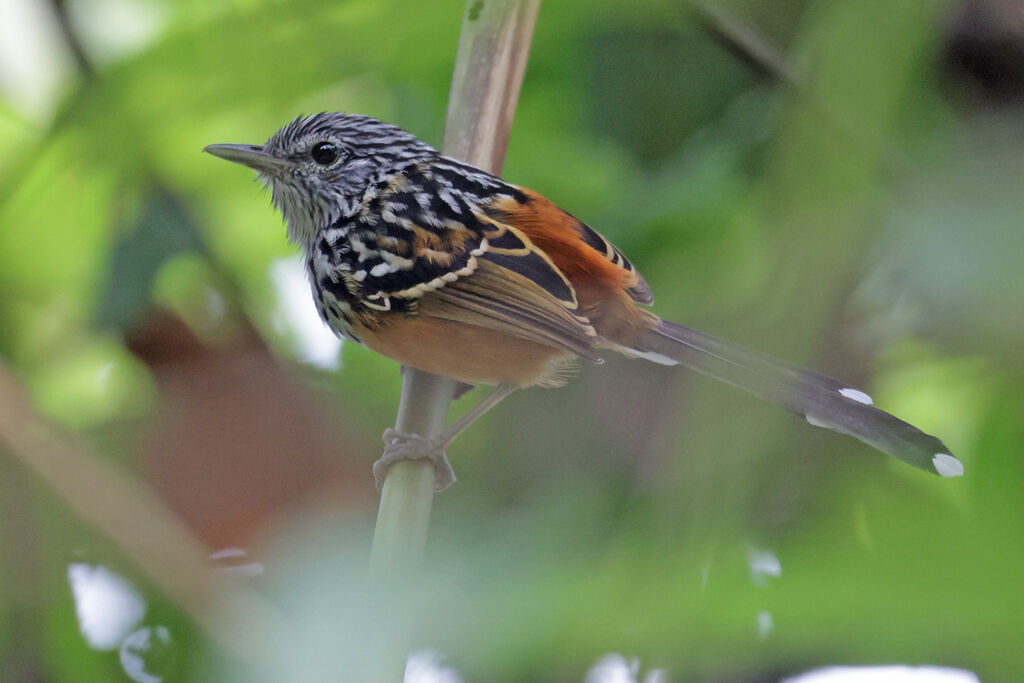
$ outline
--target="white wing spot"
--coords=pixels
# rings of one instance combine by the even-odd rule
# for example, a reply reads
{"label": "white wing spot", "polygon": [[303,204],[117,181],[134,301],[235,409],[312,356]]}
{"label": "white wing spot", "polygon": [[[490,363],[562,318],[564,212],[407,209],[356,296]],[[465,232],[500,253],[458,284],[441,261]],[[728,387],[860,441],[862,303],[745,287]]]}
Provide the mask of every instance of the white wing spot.
{"label": "white wing spot", "polygon": [[472,256],[479,256],[483,254],[488,251],[489,245],[488,240],[484,237],[478,247],[470,252]]}
{"label": "white wing spot", "polygon": [[938,453],[933,456],[932,462],[937,473],[944,477],[958,477],[964,475],[964,466],[959,460],[950,454],[944,453]]}
{"label": "white wing spot", "polygon": [[460,277],[466,276],[472,274],[475,270],[477,266],[477,261],[475,257],[471,256],[467,263],[465,267],[455,272],[456,275]]}
{"label": "white wing spot", "polygon": [[856,389],[847,387],[839,390],[839,392],[842,396],[865,405],[873,405],[873,400],[868,394]]}
{"label": "white wing spot", "polygon": [[392,272],[399,270],[410,270],[415,266],[415,262],[411,259],[406,258],[390,252],[384,251],[381,254],[385,261],[392,266]]}
{"label": "white wing spot", "polygon": [[439,189],[438,195],[448,206],[455,214],[461,214],[462,212],[461,208],[450,192],[446,189]]}
{"label": "white wing spot", "polygon": [[385,263],[380,264],[376,265],[370,270],[370,275],[374,277],[381,277],[391,272],[392,271],[391,266]]}
{"label": "white wing spot", "polygon": [[402,298],[417,298],[423,295],[425,291],[422,284],[397,292],[395,295]]}
{"label": "white wing spot", "polygon": [[358,237],[353,237],[349,242],[358,255],[358,261],[361,262],[378,255],[379,251],[375,249],[369,249]]}
{"label": "white wing spot", "polygon": [[[367,307],[382,311],[387,311],[391,309],[391,300],[389,296],[384,296],[379,292],[366,298],[363,302]],[[379,300],[378,299],[384,302],[380,304],[370,300]]]}

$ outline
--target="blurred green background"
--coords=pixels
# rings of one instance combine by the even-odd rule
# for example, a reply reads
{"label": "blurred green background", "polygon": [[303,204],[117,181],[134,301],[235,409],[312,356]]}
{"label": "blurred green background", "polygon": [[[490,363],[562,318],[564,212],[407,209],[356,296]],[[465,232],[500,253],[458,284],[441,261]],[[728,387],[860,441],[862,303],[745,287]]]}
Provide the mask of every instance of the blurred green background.
{"label": "blurred green background", "polygon": [[[464,3],[375,0],[6,0],[0,18],[0,358],[24,382],[42,418],[74,433],[106,462],[139,478],[214,553],[208,569],[266,597],[288,624],[254,659],[226,655],[117,545],[90,527],[0,441],[0,681],[354,680],[361,660],[401,642],[420,652],[409,681],[776,681],[827,665],[909,664],[963,668],[987,682],[1018,680],[1024,639],[1024,362],[1024,17],[1018,3],[995,0],[709,0],[705,3],[556,0],[542,5],[504,175],[545,194],[611,238],[642,271],[655,290],[658,314],[818,369],[868,390],[880,406],[941,437],[967,466],[961,480],[933,477],[700,376],[622,358],[583,367],[567,389],[523,391],[472,428],[450,451],[460,482],[435,501],[422,590],[405,605],[414,616],[399,628],[382,616],[395,608],[369,599],[363,575],[376,503],[370,468],[395,413],[401,382],[397,364],[334,338],[317,322],[294,248],[252,173],[200,153],[209,142],[261,142],[296,114],[340,110],[377,115],[439,145]],[[209,608],[231,629],[246,628],[213,600]]]}

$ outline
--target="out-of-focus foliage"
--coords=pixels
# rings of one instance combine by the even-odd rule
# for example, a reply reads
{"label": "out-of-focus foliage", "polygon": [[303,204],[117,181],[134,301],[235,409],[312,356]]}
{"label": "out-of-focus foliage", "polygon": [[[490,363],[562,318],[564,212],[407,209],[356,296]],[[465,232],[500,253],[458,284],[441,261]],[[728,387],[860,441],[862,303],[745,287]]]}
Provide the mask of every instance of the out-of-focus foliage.
{"label": "out-of-focus foliage", "polygon": [[[827,372],[870,390],[879,405],[942,437],[967,466],[963,479],[934,478],[698,376],[623,359],[585,368],[567,389],[523,392],[473,427],[450,451],[460,482],[436,501],[425,573],[428,589],[412,599],[414,643],[441,652],[465,680],[578,680],[607,653],[624,652],[673,680],[771,680],[829,663],[924,663],[973,669],[985,682],[1016,679],[1024,630],[1018,577],[1024,562],[1024,285],[1019,264],[1024,253],[1024,110],[1011,56],[1024,52],[1024,26],[1001,22],[989,70],[965,69],[987,53],[978,18],[1002,12],[998,1],[726,0],[712,4],[786,55],[794,82],[784,84],[726,46],[697,5],[572,0],[542,6],[504,176],[546,194],[618,243],[653,285],[658,313]],[[139,0],[24,1],[22,39],[0,53],[0,185],[0,356],[26,381],[38,410],[150,484],[212,549],[244,545],[249,555],[214,558],[210,565],[266,593],[290,625],[259,662],[225,658],[173,605],[4,452],[0,461],[0,680],[347,680],[369,653],[388,649],[389,605],[367,602],[361,583],[375,503],[369,468],[397,405],[401,379],[394,363],[346,343],[339,352],[309,321],[307,294],[288,280],[293,255],[280,221],[248,172],[200,153],[212,142],[260,142],[298,113],[341,109],[376,115],[439,144],[464,3],[375,0]],[[111,652],[91,648],[77,617],[67,568],[74,563],[108,566],[128,577],[149,604]],[[44,39],[58,50],[53,111],[21,92],[14,67]],[[87,61],[77,67],[51,13],[60,6]]]}

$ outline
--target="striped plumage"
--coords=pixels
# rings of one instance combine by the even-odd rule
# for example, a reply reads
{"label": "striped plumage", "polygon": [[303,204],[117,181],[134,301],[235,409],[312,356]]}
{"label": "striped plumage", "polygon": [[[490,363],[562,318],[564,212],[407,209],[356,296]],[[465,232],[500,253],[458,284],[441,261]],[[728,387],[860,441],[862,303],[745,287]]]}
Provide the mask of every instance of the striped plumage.
{"label": "striped plumage", "polygon": [[733,384],[805,416],[810,423],[846,433],[921,468],[946,475],[958,475],[963,469],[939,440],[874,407],[864,393],[812,371],[799,368],[660,318],[642,307],[654,301],[649,287],[626,257],[605,238],[539,194],[445,156],[402,129],[366,116],[320,114],[294,120],[263,145],[213,145],[208,151],[255,168],[272,190],[275,204],[286,216],[290,238],[302,247],[317,306],[326,323],[339,334],[410,366],[465,382],[514,386],[559,385],[566,377],[565,368],[580,356],[598,361],[604,348],[666,364],[680,363]]}

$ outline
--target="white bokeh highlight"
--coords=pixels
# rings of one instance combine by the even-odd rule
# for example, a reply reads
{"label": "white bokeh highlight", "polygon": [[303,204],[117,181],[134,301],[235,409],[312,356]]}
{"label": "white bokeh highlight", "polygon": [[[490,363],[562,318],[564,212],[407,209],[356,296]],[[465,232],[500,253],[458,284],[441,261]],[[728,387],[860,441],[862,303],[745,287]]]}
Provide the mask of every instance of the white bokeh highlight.
{"label": "white bokeh highlight", "polygon": [[261,562],[251,560],[247,551],[241,548],[229,547],[212,552],[208,558],[211,562],[215,563],[217,571],[224,574],[245,578],[254,578],[262,575],[266,569]]}
{"label": "white bokeh highlight", "polygon": [[769,550],[752,548],[748,550],[747,560],[751,575],[751,579],[755,586],[764,586],[768,578],[780,578],[783,570],[781,562],[775,553]]}
{"label": "white bokeh highlight", "polygon": [[116,649],[142,619],[146,610],[146,602],[136,588],[124,578],[103,566],[75,563],[68,565],[68,577],[74,600],[81,633],[90,647],[99,650]]}
{"label": "white bokeh highlight", "polygon": [[73,22],[92,58],[100,62],[109,62],[138,52],[153,41],[167,22],[169,10],[163,2],[140,2],[136,0],[77,0],[69,5],[69,11]]}
{"label": "white bokeh highlight", "polygon": [[895,665],[893,666],[851,667],[836,666],[812,671],[798,676],[784,679],[782,683],[980,683],[979,678],[972,672],[959,669],[926,666],[918,667]]}
{"label": "white bokeh highlight", "polygon": [[586,674],[585,683],[667,683],[668,679],[666,670],[661,669],[652,669],[641,675],[641,661],[636,657],[627,657],[618,653],[609,653],[601,658]]}
{"label": "white bokeh highlight", "polygon": [[163,682],[163,677],[148,670],[147,661],[147,656],[153,649],[170,644],[171,640],[169,630],[164,625],[153,627],[144,627],[127,636],[122,643],[119,653],[120,662],[125,673],[130,679],[138,683],[159,683]]}
{"label": "white bokeh highlight", "polygon": [[404,683],[463,683],[463,679],[455,669],[444,666],[445,657],[442,653],[432,650],[424,650],[413,653],[409,656],[404,676]]}
{"label": "white bokeh highlight", "polygon": [[773,615],[768,610],[763,610],[758,613],[757,620],[757,626],[758,636],[763,639],[768,637],[771,634],[775,627]]}
{"label": "white bokeh highlight", "polygon": [[60,35],[52,11],[46,4],[37,0],[6,0],[0,3],[0,92],[11,107],[27,117],[38,120],[46,119],[55,107],[65,80],[72,73],[73,63]]}
{"label": "white bokeh highlight", "polygon": [[273,315],[273,322],[278,332],[291,337],[295,354],[299,360],[326,370],[334,370],[339,367],[342,342],[324,323],[317,312],[305,270],[299,257],[294,256],[276,260],[270,266],[270,278],[274,287],[277,301]]}

